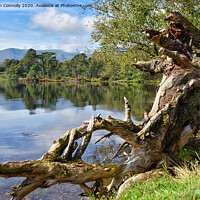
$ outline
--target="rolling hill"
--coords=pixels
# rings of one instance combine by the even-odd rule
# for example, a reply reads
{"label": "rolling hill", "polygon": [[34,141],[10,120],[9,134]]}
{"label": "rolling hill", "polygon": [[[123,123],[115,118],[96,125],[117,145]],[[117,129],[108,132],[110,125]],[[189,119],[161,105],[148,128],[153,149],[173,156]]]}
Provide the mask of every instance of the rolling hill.
{"label": "rolling hill", "polygon": [[[7,59],[16,59],[20,60],[24,57],[28,50],[29,49],[23,49],[11,48],[7,48],[9,49],[0,50],[0,63],[2,63],[5,59],[9,58]],[[41,52],[55,52],[56,54],[57,59],[60,61],[69,60],[73,58],[76,54],[77,53],[68,53],[62,50],[52,49],[49,49],[45,50],[36,50],[37,54],[41,54]]]}

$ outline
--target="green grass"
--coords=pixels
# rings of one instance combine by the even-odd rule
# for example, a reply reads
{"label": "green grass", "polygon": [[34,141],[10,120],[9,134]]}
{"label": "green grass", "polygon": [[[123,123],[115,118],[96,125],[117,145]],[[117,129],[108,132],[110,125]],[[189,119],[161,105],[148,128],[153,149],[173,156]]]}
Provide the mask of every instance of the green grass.
{"label": "green grass", "polygon": [[199,200],[200,198],[200,167],[197,162],[195,165],[192,165],[192,170],[189,170],[188,167],[184,166],[183,168],[175,168],[176,176],[177,177],[172,177],[170,174],[166,173],[166,175],[146,180],[142,182],[142,181],[137,183],[128,189],[127,193],[123,194],[124,195],[119,198],[119,200],[144,200],[142,199],[149,200]]}

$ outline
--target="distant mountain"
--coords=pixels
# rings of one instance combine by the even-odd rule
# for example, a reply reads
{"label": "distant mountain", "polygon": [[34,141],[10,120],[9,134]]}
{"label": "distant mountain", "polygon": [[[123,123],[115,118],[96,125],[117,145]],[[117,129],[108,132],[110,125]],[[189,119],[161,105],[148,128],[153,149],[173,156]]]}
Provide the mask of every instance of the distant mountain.
{"label": "distant mountain", "polygon": [[[9,58],[7,59],[16,59],[20,60],[24,57],[28,50],[29,49],[21,49],[11,48],[7,48],[9,49],[0,50],[0,60],[1,64],[5,59]],[[68,53],[62,50],[52,49],[49,49],[45,50],[36,50],[37,54],[41,54],[41,52],[55,52],[56,54],[56,58],[60,61],[69,60],[73,58],[76,54],[77,53]]]}

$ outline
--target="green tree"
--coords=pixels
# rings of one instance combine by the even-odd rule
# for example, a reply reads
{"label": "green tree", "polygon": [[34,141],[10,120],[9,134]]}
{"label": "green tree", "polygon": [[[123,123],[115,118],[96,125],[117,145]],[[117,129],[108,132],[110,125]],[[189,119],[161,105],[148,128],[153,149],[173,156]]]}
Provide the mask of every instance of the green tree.
{"label": "green tree", "polygon": [[85,78],[87,77],[88,69],[88,61],[87,57],[85,53],[75,55],[71,60],[63,62],[63,71],[62,73],[66,76],[76,78],[81,78],[81,77]]}
{"label": "green tree", "polygon": [[96,15],[94,25],[95,28],[92,34],[92,42],[98,42],[99,46],[100,46],[97,57],[105,62],[110,66],[117,65],[125,68],[128,65],[139,60],[147,60],[152,57],[158,56],[159,53],[157,45],[154,44],[146,39],[141,31],[147,28],[151,28],[157,30],[161,30],[164,26],[166,22],[163,21],[164,15],[170,11],[179,11],[183,14],[198,27],[200,26],[200,1],[198,0],[193,1],[189,0],[157,0],[159,1],[151,0],[97,0],[99,1],[94,0],[94,5],[93,9]]}
{"label": "green tree", "polygon": [[5,59],[1,66],[1,70],[2,72],[6,72],[8,70],[12,63],[11,59]]}
{"label": "green tree", "polygon": [[4,68],[1,64],[0,68],[0,72],[5,72],[5,66]]}
{"label": "green tree", "polygon": [[43,78],[45,78],[46,72],[46,70],[48,66],[48,64],[47,64],[49,59],[52,57],[54,57],[56,53],[52,52],[44,52],[39,55],[38,56],[39,59],[41,64],[42,70]]}
{"label": "green tree", "polygon": [[57,61],[56,56],[54,56],[50,57],[50,58],[46,60],[46,69],[48,76],[48,77],[52,77],[53,74],[56,78],[56,74],[58,65],[57,66],[58,60]]}
{"label": "green tree", "polygon": [[72,77],[72,71],[70,61],[68,60],[69,61],[65,61],[62,66],[62,71],[61,72],[62,76],[68,77]]}
{"label": "green tree", "polygon": [[99,78],[100,74],[101,70],[102,72],[103,66],[104,66],[102,62],[92,58],[90,58],[88,64],[87,73],[87,77],[92,78]]}
{"label": "green tree", "polygon": [[7,71],[5,72],[8,73],[10,67],[17,65],[20,61],[19,60],[11,59],[5,59],[4,62],[3,62],[1,67],[5,70],[3,71]]}
{"label": "green tree", "polygon": [[31,78],[36,79],[40,77],[41,67],[42,66],[38,63],[32,66],[31,67],[28,73],[27,78]]}
{"label": "green tree", "polygon": [[30,69],[31,69],[31,67],[37,63],[37,58],[36,51],[33,49],[29,49],[24,57],[21,61],[21,64],[25,74],[26,75],[28,74]]}
{"label": "green tree", "polygon": [[58,61],[57,62],[55,69],[55,78],[58,79],[56,78],[60,79],[62,75],[62,73],[63,63]]}
{"label": "green tree", "polygon": [[21,67],[20,62],[19,60],[11,59],[5,59],[4,62],[3,62],[1,67],[3,71],[6,75],[6,76],[11,77],[18,75],[18,76],[22,76],[23,74],[22,68]]}
{"label": "green tree", "polygon": [[10,66],[9,71],[8,69],[9,76],[10,74],[13,78],[13,76],[16,77],[14,76],[23,77],[24,73],[24,70],[20,62],[18,64],[14,65],[14,64]]}
{"label": "green tree", "polygon": [[72,58],[70,62],[71,62],[71,65],[73,73],[77,78],[78,78],[82,77],[80,76],[85,77],[86,71],[86,70],[88,63],[87,57],[85,53],[80,53],[82,54],[78,54]]}

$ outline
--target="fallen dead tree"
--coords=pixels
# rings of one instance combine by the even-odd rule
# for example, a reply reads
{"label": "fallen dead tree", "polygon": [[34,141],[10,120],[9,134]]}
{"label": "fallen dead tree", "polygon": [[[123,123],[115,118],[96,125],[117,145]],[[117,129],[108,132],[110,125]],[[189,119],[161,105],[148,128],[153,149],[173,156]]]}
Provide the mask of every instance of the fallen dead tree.
{"label": "fallen dead tree", "polygon": [[[110,116],[102,119],[100,115],[96,116],[92,116],[90,120],[86,121],[79,127],[69,130],[60,138],[55,141],[49,151],[43,155],[40,159],[17,162],[8,162],[0,164],[0,177],[8,178],[13,177],[26,177],[26,179],[22,182],[9,193],[14,200],[19,200],[38,188],[46,188],[59,183],[67,183],[78,184],[87,195],[109,195],[113,188],[117,188],[122,184],[120,188],[120,192],[126,187],[123,182],[127,173],[138,174],[143,173],[148,177],[152,169],[161,167],[163,163],[179,162],[177,156],[180,150],[189,142],[190,138],[198,132],[200,123],[200,31],[195,27],[183,16],[179,13],[173,12],[164,20],[170,20],[173,22],[163,31],[156,31],[148,28],[145,33],[149,40],[156,43],[161,46],[160,52],[164,55],[146,62],[140,62],[132,64],[138,69],[152,73],[163,73],[163,78],[160,84],[154,103],[150,112],[145,115],[145,120],[143,123],[136,125],[131,121],[131,109],[127,100],[125,97],[125,119],[121,120],[115,119]],[[123,151],[123,147],[128,144],[131,146],[132,150],[126,161],[122,163],[92,164],[84,163],[81,158],[85,151],[90,141],[93,132],[102,129],[109,131],[105,138],[113,135],[117,135],[126,141],[121,147],[119,151]],[[111,182],[106,188],[104,185],[104,179],[112,178]],[[95,181],[93,186],[89,187],[86,183]],[[78,145],[77,140],[81,138],[82,142]]]}

